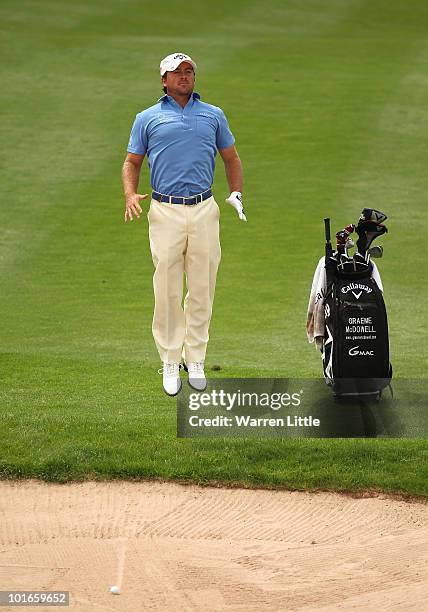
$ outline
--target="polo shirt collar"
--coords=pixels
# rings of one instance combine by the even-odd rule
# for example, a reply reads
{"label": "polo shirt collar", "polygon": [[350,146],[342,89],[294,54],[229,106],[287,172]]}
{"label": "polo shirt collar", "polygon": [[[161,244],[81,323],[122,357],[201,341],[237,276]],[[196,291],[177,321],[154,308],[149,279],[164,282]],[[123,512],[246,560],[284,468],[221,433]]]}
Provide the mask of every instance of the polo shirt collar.
{"label": "polo shirt collar", "polygon": [[[167,94],[165,94],[159,98],[158,102],[165,102],[170,101],[175,102],[175,101],[172,97]],[[191,96],[192,100],[193,100],[192,105],[195,100],[199,100],[200,98],[200,94],[196,92],[193,92]]]}

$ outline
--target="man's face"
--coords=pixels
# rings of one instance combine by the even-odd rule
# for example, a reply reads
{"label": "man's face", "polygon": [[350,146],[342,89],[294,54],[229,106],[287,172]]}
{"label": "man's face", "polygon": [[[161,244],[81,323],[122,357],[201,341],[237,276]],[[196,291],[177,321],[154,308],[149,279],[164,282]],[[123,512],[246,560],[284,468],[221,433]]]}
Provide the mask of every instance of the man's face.
{"label": "man's face", "polygon": [[162,77],[162,84],[167,87],[168,94],[173,95],[190,95],[193,91],[195,80],[195,76],[193,68],[191,64],[187,62],[182,62],[174,71],[168,72]]}

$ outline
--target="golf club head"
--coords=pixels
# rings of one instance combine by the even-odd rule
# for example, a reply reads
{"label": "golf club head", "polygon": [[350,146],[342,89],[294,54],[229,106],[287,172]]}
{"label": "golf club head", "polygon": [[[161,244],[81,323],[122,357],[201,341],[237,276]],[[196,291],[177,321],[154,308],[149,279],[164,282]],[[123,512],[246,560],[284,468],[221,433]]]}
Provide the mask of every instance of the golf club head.
{"label": "golf club head", "polygon": [[359,237],[357,244],[357,248],[360,253],[365,254],[365,253],[375,239],[384,234],[388,232],[386,226],[370,221],[365,221],[358,224],[356,230]]}
{"label": "golf club head", "polygon": [[375,245],[377,246],[371,247],[372,248],[368,249],[368,252],[372,258],[382,258],[383,256],[383,246],[379,245]]}
{"label": "golf club head", "polygon": [[358,224],[360,224],[369,221],[379,224],[383,223],[387,219],[387,215],[380,211],[373,209],[368,208],[364,208],[359,218]]}
{"label": "golf club head", "polygon": [[349,238],[348,238],[350,234],[354,231],[354,224],[353,226],[352,224],[347,226],[343,229],[336,233],[336,240],[337,250],[340,252],[344,252],[344,246],[346,249],[346,244]]}

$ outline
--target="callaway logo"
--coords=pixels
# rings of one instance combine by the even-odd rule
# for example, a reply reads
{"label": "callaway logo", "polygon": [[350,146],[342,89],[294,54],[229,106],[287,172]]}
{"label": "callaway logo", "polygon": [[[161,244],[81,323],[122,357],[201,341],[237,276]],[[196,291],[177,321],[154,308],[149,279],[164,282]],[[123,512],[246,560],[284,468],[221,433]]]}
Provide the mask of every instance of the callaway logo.
{"label": "callaway logo", "polygon": [[236,197],[242,204],[242,196],[238,194],[237,193]]}
{"label": "callaway logo", "polygon": [[173,59],[184,59],[188,56],[181,54],[176,54]]}
{"label": "callaway logo", "polygon": [[351,356],[374,356],[374,351],[363,351],[359,350],[359,346],[358,345],[349,349],[348,354]]}
{"label": "callaway logo", "polygon": [[330,315],[330,308],[328,304],[325,304],[325,318],[328,318]]}
{"label": "callaway logo", "polygon": [[344,287],[342,287],[341,292],[345,294],[351,291],[352,291],[357,300],[359,298],[362,292],[361,291],[358,295],[352,290],[357,289],[356,290],[360,289],[366,292],[367,293],[371,293],[372,289],[366,285],[357,283],[350,283],[350,284]]}
{"label": "callaway logo", "polygon": [[362,293],[362,292],[361,290],[358,294],[353,291],[352,292],[353,294],[357,300],[358,300]]}

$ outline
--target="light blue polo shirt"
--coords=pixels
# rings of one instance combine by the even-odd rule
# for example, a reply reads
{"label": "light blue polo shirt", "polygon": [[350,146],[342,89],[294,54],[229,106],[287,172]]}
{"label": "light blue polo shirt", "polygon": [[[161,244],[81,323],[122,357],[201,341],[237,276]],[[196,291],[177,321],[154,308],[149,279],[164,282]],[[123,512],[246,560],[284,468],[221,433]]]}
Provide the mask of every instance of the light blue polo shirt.
{"label": "light blue polo shirt", "polygon": [[220,108],[201,101],[198,93],[194,92],[183,109],[170,95],[163,95],[157,104],[137,114],[133,125],[127,150],[128,152],[147,156],[150,172],[152,188],[156,191],[167,195],[192,196],[211,188],[214,179],[215,159],[218,150],[234,145],[235,140],[224,114]]}

